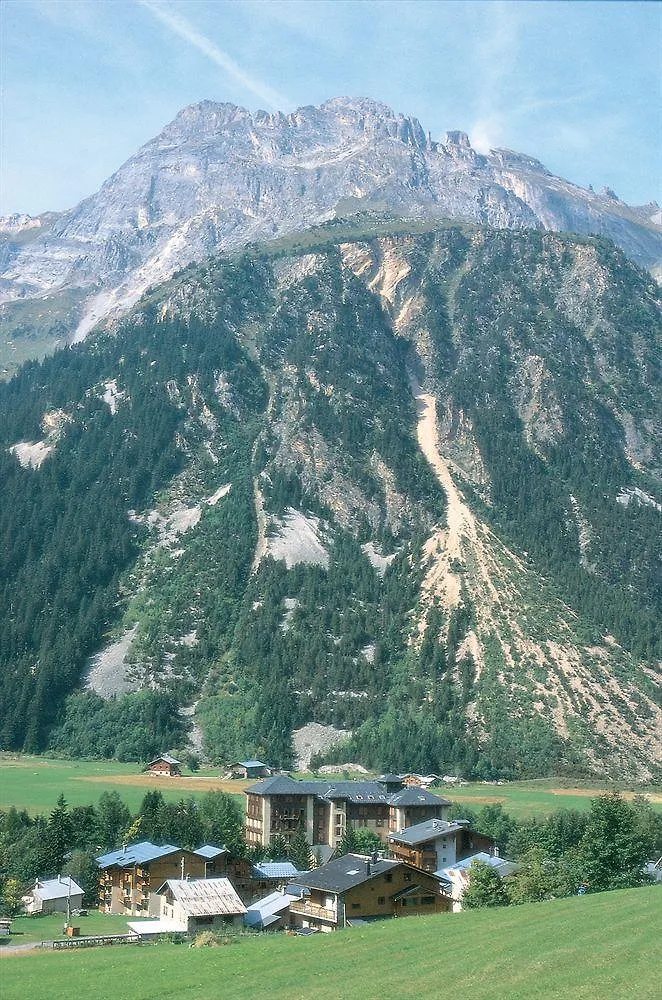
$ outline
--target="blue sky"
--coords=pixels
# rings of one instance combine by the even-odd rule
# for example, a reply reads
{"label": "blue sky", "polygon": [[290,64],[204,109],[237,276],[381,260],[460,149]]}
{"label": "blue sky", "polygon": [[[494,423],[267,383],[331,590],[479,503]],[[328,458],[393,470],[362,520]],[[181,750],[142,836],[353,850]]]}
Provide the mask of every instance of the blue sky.
{"label": "blue sky", "polygon": [[215,0],[4,0],[0,7],[1,134],[0,139],[0,214],[66,209],[90,193],[186,105],[204,99],[234,102],[247,108],[288,111],[340,95],[372,97],[418,119],[434,138],[453,128],[467,131],[478,149],[501,145],[538,157],[554,172],[583,185],[611,186],[622,199],[634,204],[661,198],[661,116],[662,4],[606,2],[426,2],[422,0],[335,0]]}

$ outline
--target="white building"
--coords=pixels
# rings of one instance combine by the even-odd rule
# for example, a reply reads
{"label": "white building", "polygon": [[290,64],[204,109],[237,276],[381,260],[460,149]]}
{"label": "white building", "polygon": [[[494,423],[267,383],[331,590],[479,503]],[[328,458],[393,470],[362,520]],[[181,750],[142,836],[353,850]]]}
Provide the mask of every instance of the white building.
{"label": "white building", "polygon": [[26,913],[39,913],[46,914],[56,912],[67,913],[67,910],[81,909],[84,890],[68,876],[59,876],[55,879],[45,880],[37,879],[34,888],[21,899]]}

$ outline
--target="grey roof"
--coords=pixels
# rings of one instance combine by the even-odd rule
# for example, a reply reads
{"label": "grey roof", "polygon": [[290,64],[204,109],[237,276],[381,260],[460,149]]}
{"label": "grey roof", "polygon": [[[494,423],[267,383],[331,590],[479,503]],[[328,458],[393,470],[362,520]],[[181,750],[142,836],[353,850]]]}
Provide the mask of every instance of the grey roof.
{"label": "grey roof", "polygon": [[468,829],[468,821],[460,820],[449,822],[438,819],[430,819],[414,825],[399,832],[389,835],[389,840],[404,844],[415,845],[436,839],[459,831]]}
{"label": "grey roof", "polygon": [[199,847],[193,853],[208,860],[212,860],[223,854],[227,853],[227,848],[207,844]]}
{"label": "grey roof", "polygon": [[294,864],[290,862],[261,862],[253,865],[253,877],[265,879],[291,879],[298,878],[300,873]]}
{"label": "grey roof", "polygon": [[169,879],[157,890],[157,894],[164,894],[167,889],[171,891],[174,897],[188,916],[207,916],[245,914],[246,909],[228,878],[210,878],[208,879]]}
{"label": "grey roof", "polygon": [[130,867],[136,864],[147,863],[181,850],[174,845],[169,845],[158,846],[149,841],[145,841],[96,857],[98,866],[103,869],[115,866],[122,867]]}
{"label": "grey roof", "polygon": [[156,758],[149,762],[147,766],[151,766],[151,765],[160,761],[164,761],[170,764],[176,765],[180,765],[181,762],[168,754],[163,753]]}
{"label": "grey roof", "polygon": [[276,891],[250,904],[244,918],[244,923],[248,926],[260,926],[264,928],[278,921],[283,913],[288,910],[290,903],[298,899],[300,895],[294,895],[284,892]]}
{"label": "grey roof", "polygon": [[378,860],[374,862],[365,856],[353,854],[348,854],[297,878],[298,884],[308,888],[313,888],[338,892],[342,892],[361,884],[373,878],[386,873],[393,868],[403,864],[403,861],[389,860]]}
{"label": "grey roof", "polygon": [[485,852],[479,852],[471,856],[446,867],[434,873],[436,876],[447,880],[451,871],[467,871],[475,861],[483,862],[496,870],[499,875],[503,877],[510,874],[519,867],[516,863],[500,857],[490,855]]}
{"label": "grey roof", "polygon": [[258,760],[248,760],[244,761],[236,761],[229,765],[230,767],[241,766],[246,768],[261,767],[269,767],[265,763]]}
{"label": "grey roof", "polygon": [[417,787],[408,787],[399,792],[393,794],[389,797],[391,805],[402,806],[431,805],[452,805],[450,800],[436,795],[423,788]]}
{"label": "grey roof", "polygon": [[258,782],[246,789],[246,793],[267,796],[304,796],[313,795],[320,799],[329,801],[343,800],[358,804],[378,803],[398,805],[429,805],[450,804],[450,800],[442,798],[422,788],[407,788],[395,793],[389,793],[379,781],[355,781],[351,780],[328,782],[316,780],[300,781],[284,775],[277,775]]}
{"label": "grey roof", "polygon": [[70,876],[63,876],[58,878],[43,881],[39,880],[32,891],[35,896],[37,896],[43,900],[65,898],[69,896],[82,895],[84,891]]}

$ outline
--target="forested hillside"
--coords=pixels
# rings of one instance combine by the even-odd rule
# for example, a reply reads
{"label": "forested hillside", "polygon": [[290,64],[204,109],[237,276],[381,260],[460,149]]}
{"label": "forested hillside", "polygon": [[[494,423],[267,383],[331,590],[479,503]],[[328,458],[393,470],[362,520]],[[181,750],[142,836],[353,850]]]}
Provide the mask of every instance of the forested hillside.
{"label": "forested hillside", "polygon": [[473,227],[406,223],[365,216],[188,269],[151,294],[116,328],[25,369],[0,389],[2,746],[138,758],[185,743],[190,721],[200,730],[205,751],[214,761],[254,754],[282,766],[292,764],[291,731],[312,720],[353,733],[331,756],[379,767],[413,768],[483,777],[600,771],[651,778],[660,767],[659,669],[662,613],[659,302],[655,284],[607,241]]}

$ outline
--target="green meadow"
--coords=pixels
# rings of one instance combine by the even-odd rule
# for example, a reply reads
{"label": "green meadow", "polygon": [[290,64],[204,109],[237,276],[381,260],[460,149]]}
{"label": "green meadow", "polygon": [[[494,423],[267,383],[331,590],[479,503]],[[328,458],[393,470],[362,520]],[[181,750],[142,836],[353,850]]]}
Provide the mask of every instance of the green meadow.
{"label": "green meadow", "polygon": [[659,997],[659,972],[662,956],[662,887],[650,887],[495,910],[399,919],[310,938],[276,935],[238,938],[230,947],[192,949],[183,944],[125,945],[68,952],[30,952],[1,956],[2,1000],[21,1000],[28,996],[58,1000],[97,1000],[101,996],[112,996],[114,1000],[240,1000],[356,1000],[378,1000],[390,996],[425,1000],[453,996],[469,1000],[631,1000],[652,1000]]}
{"label": "green meadow", "polygon": [[0,760],[0,810],[14,806],[18,809],[27,809],[31,814],[48,813],[54,808],[59,794],[63,794],[69,806],[94,804],[103,792],[117,792],[132,812],[136,813],[146,792],[155,789],[160,790],[168,802],[190,797],[198,798],[210,790],[222,790],[236,795],[243,808],[244,798],[242,792],[247,783],[241,781],[225,782],[220,780],[218,769],[198,772],[175,779],[164,779],[143,774],[138,763],[121,763],[114,761],[65,760],[37,757],[1,755]]}
{"label": "green meadow", "polygon": [[[109,761],[71,760],[0,754],[0,809],[25,808],[32,814],[50,812],[55,806],[59,794],[63,793],[69,806],[94,804],[104,791],[117,791],[132,812],[136,812],[146,792],[152,789],[160,789],[167,801],[176,801],[184,797],[198,797],[210,790],[221,790],[236,795],[243,808],[243,790],[250,782],[220,780],[220,768],[203,770],[175,779],[156,778],[142,773],[139,764]],[[607,789],[616,787],[627,798],[636,793],[632,788],[596,783],[574,783],[555,778],[502,783],[474,783],[434,790],[441,794],[476,811],[486,804],[500,802],[505,810],[518,820],[534,816],[541,817],[561,808],[588,809],[592,797]],[[657,807],[662,809],[662,791],[658,788],[639,789]]]}
{"label": "green meadow", "polygon": [[570,808],[583,811],[588,810],[592,798],[607,790],[616,790],[626,798],[631,798],[636,794],[644,794],[656,808],[662,809],[662,790],[658,787],[639,788],[620,784],[574,782],[554,778],[500,783],[471,783],[457,787],[448,787],[439,793],[458,803],[465,803],[473,811],[492,803],[501,803],[504,810],[518,820],[534,816],[542,817],[562,808]]}

